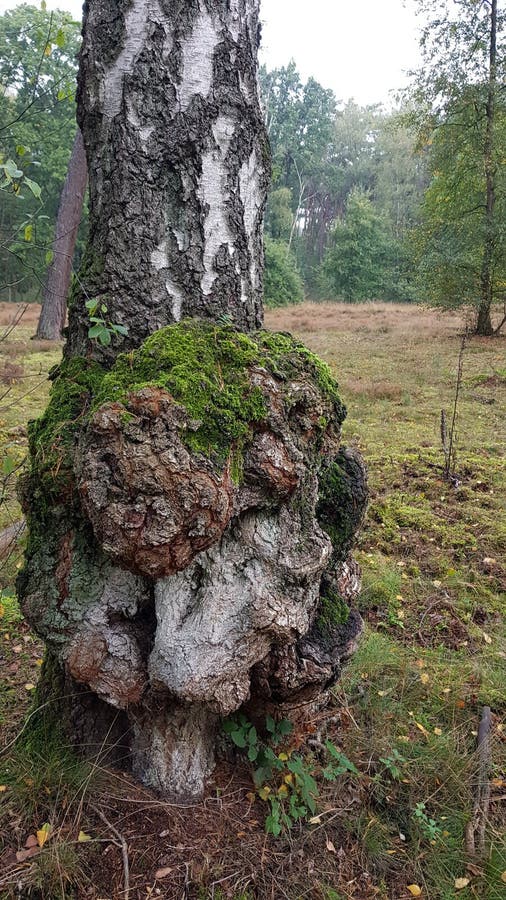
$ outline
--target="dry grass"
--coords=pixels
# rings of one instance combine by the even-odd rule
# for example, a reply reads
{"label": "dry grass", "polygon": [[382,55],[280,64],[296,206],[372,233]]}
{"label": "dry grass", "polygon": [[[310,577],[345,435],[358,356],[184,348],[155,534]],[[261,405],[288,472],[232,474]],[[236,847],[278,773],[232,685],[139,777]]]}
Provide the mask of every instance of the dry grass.
{"label": "dry grass", "polygon": [[[6,888],[13,853],[46,815],[55,823],[55,847],[22,875],[29,885],[39,884],[37,899],[122,900],[123,878],[120,850],[93,809],[97,804],[128,842],[131,870],[131,899],[244,900],[409,900],[408,883],[420,884],[423,900],[456,900],[455,877],[470,877],[470,886],[458,892],[458,900],[504,900],[506,860],[503,836],[506,823],[501,807],[506,771],[504,672],[506,572],[506,464],[506,398],[505,339],[472,339],[465,353],[463,382],[457,422],[457,488],[442,479],[439,422],[441,408],[452,409],[462,321],[456,316],[395,304],[350,305],[323,303],[267,312],[268,327],[293,332],[328,362],[339,379],[348,410],[343,439],[360,447],[368,463],[371,491],[369,517],[357,551],[364,573],[364,588],[359,603],[369,631],[337,687],[335,705],[320,712],[311,725],[323,741],[328,736],[356,764],[361,776],[322,786],[321,823],[298,827],[278,841],[264,835],[265,804],[248,799],[251,786],[246,768],[220,766],[206,802],[188,810],[165,803],[120,774],[113,772],[87,805],[80,805],[78,819],[68,813],[73,795],[61,787],[62,802],[44,807],[52,776],[39,761],[48,748],[37,746],[36,784],[37,820],[29,821],[11,787],[2,795],[0,897],[18,898],[15,877]],[[30,378],[10,387],[13,403],[0,412],[0,442],[21,457],[26,448],[26,421],[42,409],[48,392],[43,373],[60,358],[58,346],[49,351],[31,341],[37,310],[30,307],[29,316],[0,349],[0,366],[15,357]],[[0,716],[6,728],[23,714],[31,696],[24,685],[37,679],[37,648],[26,627],[15,616],[0,623]],[[476,769],[474,736],[483,703],[493,709],[492,761],[494,779],[487,859],[470,869],[464,851],[464,826],[469,815]],[[412,816],[419,802],[439,828],[433,844]],[[395,779],[383,761],[396,751],[403,757],[402,778]],[[94,840],[75,849],[79,827]],[[28,771],[22,790],[33,794],[34,773]],[[319,768],[318,753],[307,747],[308,764]],[[13,572],[4,574],[3,587],[12,591]],[[0,315],[9,320],[12,310],[2,304]],[[70,887],[62,894],[59,885],[66,877]],[[171,871],[157,878],[160,867]]]}

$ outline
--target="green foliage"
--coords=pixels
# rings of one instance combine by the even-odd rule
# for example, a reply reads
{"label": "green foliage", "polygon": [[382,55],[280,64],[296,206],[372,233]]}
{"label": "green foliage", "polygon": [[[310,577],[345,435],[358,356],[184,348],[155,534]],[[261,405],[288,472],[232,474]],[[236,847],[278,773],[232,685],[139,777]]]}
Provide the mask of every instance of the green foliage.
{"label": "green foliage", "polygon": [[335,225],[325,257],[323,267],[323,272],[334,295],[346,301],[361,301],[377,299],[396,299],[394,285],[396,273],[392,239],[385,221],[375,210],[369,196],[360,189],[353,189],[348,196],[345,218]]}
{"label": "green foliage", "polygon": [[122,336],[127,335],[129,330],[127,326],[113,323],[105,319],[108,309],[106,304],[100,300],[87,300],[85,305],[89,313],[90,326],[88,330],[88,336],[91,340],[95,340],[103,346],[110,346],[113,336]]}
{"label": "green foliage", "polygon": [[[2,271],[1,289],[6,291],[5,299],[35,299],[50,259],[50,247],[55,219],[75,132],[75,109],[74,98],[78,48],[80,41],[80,23],[73,22],[69,13],[58,11],[50,12],[38,6],[22,4],[0,16],[0,173],[4,175],[2,187],[2,218],[0,226],[0,267]],[[15,285],[15,291],[5,287],[4,282]]]}
{"label": "green foliage", "polygon": [[266,235],[265,242],[264,302],[267,307],[278,307],[302,302],[304,298],[304,292],[302,280],[297,270],[294,258],[289,249],[288,245],[278,240],[273,240]]}
{"label": "green foliage", "polygon": [[294,752],[288,740],[294,729],[289,720],[283,719],[276,721],[269,714],[266,718],[265,727],[267,741],[261,739],[256,728],[243,714],[239,713],[224,722],[223,728],[238,748],[247,750],[247,758],[254,765],[252,774],[257,796],[268,805],[269,811],[265,821],[265,831],[277,837],[297,823],[316,815],[318,798],[320,793],[316,777],[320,773],[326,781],[333,781],[345,774],[360,775],[355,766],[330,740],[326,740],[327,764],[319,770],[311,761]]}

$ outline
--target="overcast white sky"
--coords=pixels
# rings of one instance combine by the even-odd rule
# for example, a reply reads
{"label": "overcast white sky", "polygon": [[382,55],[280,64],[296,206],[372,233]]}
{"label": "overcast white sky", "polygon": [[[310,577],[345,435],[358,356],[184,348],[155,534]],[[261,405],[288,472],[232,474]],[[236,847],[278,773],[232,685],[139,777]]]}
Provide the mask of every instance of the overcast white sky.
{"label": "overcast white sky", "polygon": [[[340,101],[353,97],[360,104],[380,102],[388,103],[390,91],[405,85],[404,71],[416,65],[418,61],[417,42],[417,24],[411,0],[262,0],[261,14],[264,25],[262,59],[269,68],[284,65],[293,57],[304,80],[312,74],[324,87],[331,87]],[[81,0],[47,0],[47,7],[68,9],[79,20],[81,16]],[[0,13],[16,5],[16,0],[0,0]]]}

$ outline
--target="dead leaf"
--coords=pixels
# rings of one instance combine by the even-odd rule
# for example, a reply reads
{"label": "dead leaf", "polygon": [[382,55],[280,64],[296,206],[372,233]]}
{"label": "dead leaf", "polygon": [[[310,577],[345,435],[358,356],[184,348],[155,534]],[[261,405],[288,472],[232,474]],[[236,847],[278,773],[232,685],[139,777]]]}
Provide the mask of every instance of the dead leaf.
{"label": "dead leaf", "polygon": [[336,853],[336,849],[333,843],[330,839],[327,839],[326,843],[326,847],[328,851],[332,853]]}
{"label": "dead leaf", "polygon": [[423,672],[425,673],[421,673],[420,677],[420,681],[425,685],[429,683],[430,679],[430,677],[427,673]]}
{"label": "dead leaf", "polygon": [[463,877],[455,879],[454,886],[456,890],[460,890],[465,888],[466,887],[470,884],[470,879],[468,878]]}
{"label": "dead leaf", "polygon": [[38,840],[35,834],[30,834],[27,839],[25,843],[25,848],[30,848],[35,846],[39,846]]}
{"label": "dead leaf", "polygon": [[155,873],[155,878],[156,880],[165,878],[166,877],[172,873],[173,869],[172,867],[162,867],[164,868],[159,868]]}
{"label": "dead leaf", "polygon": [[92,841],[92,837],[81,830],[79,833],[78,838],[78,842],[82,842],[80,843]]}
{"label": "dead leaf", "polygon": [[33,683],[26,683],[24,686],[25,690],[30,691],[34,690],[35,686]]}
{"label": "dead leaf", "polygon": [[407,890],[411,893],[412,896],[416,897],[420,897],[422,894],[422,890],[419,885],[415,884],[411,884],[407,886]]}
{"label": "dead leaf", "polygon": [[314,816],[309,819],[309,824],[315,825],[320,824],[321,824],[321,818],[318,816]]}
{"label": "dead leaf", "polygon": [[23,862],[31,858],[36,855],[40,852],[40,848],[38,846],[34,846],[27,849],[21,850],[16,853],[16,860],[19,862]]}
{"label": "dead leaf", "polygon": [[0,784],[0,793],[6,792],[7,790],[7,786],[2,784],[1,786]]}
{"label": "dead leaf", "polygon": [[502,872],[501,876],[501,880],[505,883],[506,883],[506,870]]}
{"label": "dead leaf", "polygon": [[41,829],[36,832],[37,840],[40,848],[42,848],[49,838],[51,834],[52,828],[49,823],[44,823]]}
{"label": "dead leaf", "polygon": [[438,736],[441,736],[442,734],[442,729],[437,727],[435,728],[434,729],[434,734]]}

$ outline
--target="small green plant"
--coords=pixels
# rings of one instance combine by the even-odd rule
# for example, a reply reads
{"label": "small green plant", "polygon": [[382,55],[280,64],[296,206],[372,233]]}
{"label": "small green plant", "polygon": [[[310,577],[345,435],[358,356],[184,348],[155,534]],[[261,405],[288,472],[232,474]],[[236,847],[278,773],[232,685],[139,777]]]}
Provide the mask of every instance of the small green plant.
{"label": "small green plant", "polygon": [[[314,769],[304,757],[294,751],[286,742],[293,729],[292,723],[285,719],[275,721],[270,715],[266,717],[265,729],[269,737],[269,743],[261,740],[255,727],[242,713],[224,722],[224,730],[236,746],[245,751],[250,762],[254,763],[253,778],[257,796],[270,807],[265,822],[265,832],[278,836],[297,822],[316,815],[319,792]],[[353,763],[328,740],[325,745],[328,755],[328,763],[320,772],[326,780],[333,781],[345,773],[359,774]]]}
{"label": "small green plant", "polygon": [[103,346],[110,346],[113,336],[124,335],[128,335],[128,327],[123,325],[110,322],[105,317],[108,310],[107,305],[98,299],[90,299],[86,301],[85,305],[89,315],[90,326],[88,330],[88,337],[92,340],[96,340]]}
{"label": "small green plant", "polygon": [[389,755],[384,757],[380,757],[379,760],[385,768],[390,778],[397,781],[401,781],[403,777],[403,770],[402,768],[407,761],[405,757],[400,754],[398,750],[395,748],[391,750]]}
{"label": "small green plant", "polygon": [[438,825],[435,819],[429,817],[426,811],[426,806],[424,802],[416,803],[415,809],[412,815],[413,819],[417,825],[423,837],[432,842],[436,841],[442,835],[442,830]]}

